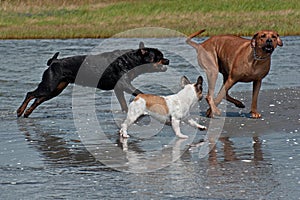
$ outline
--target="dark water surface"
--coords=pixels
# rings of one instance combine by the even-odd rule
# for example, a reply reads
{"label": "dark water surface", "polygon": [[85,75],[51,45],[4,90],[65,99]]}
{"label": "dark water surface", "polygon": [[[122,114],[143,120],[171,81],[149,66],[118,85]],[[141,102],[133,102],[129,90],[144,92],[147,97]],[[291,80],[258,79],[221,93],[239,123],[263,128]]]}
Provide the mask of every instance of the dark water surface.
{"label": "dark water surface", "polygon": [[[61,52],[60,57],[83,54],[87,54],[96,49],[100,51],[131,48],[137,48],[140,39],[112,39],[108,40],[90,39],[58,40],[8,40],[0,41],[0,103],[0,199],[110,199],[114,198],[127,199],[292,199],[300,199],[300,138],[299,134],[300,116],[299,100],[300,96],[300,42],[299,37],[283,37],[284,47],[276,49],[272,57],[271,73],[264,79],[262,90],[259,97],[259,109],[263,115],[262,119],[255,120],[248,117],[251,101],[251,84],[237,84],[232,90],[234,95],[245,102],[246,109],[239,109],[224,103],[227,112],[223,114],[224,121],[220,127],[222,135],[206,147],[207,152],[203,151],[203,145],[196,142],[206,138],[208,131],[198,131],[183,125],[183,133],[190,135],[191,139],[185,141],[176,139],[171,128],[167,126],[155,131],[147,126],[147,118],[142,119],[141,124],[145,124],[145,128],[129,130],[130,138],[126,141],[120,140],[118,136],[119,125],[125,117],[111,92],[96,90],[94,113],[99,123],[95,125],[92,121],[93,117],[84,116],[77,121],[75,109],[89,112],[90,106],[84,101],[74,104],[77,98],[88,98],[89,89],[79,87],[83,92],[74,94],[74,86],[70,86],[58,97],[43,104],[35,110],[29,118],[16,118],[16,110],[28,91],[34,90],[40,81],[48,59],[57,51]],[[205,75],[196,65],[195,50],[185,45],[183,37],[169,39],[144,39],[146,46],[156,47],[162,50],[171,61],[168,71],[164,73],[146,74],[137,78],[133,84],[145,92],[166,95],[178,91],[180,76],[185,75],[195,82],[199,74]],[[201,123],[211,128],[212,121],[204,117],[206,102],[201,100],[199,110],[194,110],[192,114],[200,119]],[[79,122],[84,122],[88,131],[82,132]]]}

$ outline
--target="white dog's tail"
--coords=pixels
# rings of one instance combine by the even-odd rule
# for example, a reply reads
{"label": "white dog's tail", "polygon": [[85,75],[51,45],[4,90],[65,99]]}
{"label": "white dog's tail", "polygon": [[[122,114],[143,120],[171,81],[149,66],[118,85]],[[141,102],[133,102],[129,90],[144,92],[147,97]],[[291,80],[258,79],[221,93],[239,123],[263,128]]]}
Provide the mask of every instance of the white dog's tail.
{"label": "white dog's tail", "polygon": [[205,30],[205,29],[198,31],[194,33],[187,37],[189,38],[186,39],[186,43],[197,49],[197,48],[199,44],[191,40],[191,39],[200,34],[206,31]]}

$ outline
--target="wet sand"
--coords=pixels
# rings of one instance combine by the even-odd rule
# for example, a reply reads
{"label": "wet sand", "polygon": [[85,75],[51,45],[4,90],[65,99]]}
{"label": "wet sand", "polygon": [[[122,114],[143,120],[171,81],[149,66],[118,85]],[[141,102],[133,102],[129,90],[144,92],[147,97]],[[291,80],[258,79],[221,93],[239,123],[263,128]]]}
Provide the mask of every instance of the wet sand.
{"label": "wet sand", "polygon": [[260,91],[258,103],[258,110],[262,115],[262,119],[252,119],[249,114],[251,103],[251,92],[244,92],[233,94],[238,99],[246,99],[243,101],[247,107],[239,111],[232,104],[228,105],[226,112],[226,116],[227,116],[224,128],[227,132],[235,135],[251,133],[263,134],[275,132],[285,132],[289,133],[299,129],[300,125],[300,107],[299,103],[300,97],[300,87],[296,88],[282,89],[278,89],[266,90]]}

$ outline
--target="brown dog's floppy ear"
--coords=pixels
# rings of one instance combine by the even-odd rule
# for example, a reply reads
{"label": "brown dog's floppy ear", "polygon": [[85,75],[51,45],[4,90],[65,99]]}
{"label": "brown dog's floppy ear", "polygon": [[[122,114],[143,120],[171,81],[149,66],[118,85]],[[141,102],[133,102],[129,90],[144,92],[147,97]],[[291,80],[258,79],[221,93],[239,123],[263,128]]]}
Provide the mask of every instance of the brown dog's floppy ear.
{"label": "brown dog's floppy ear", "polygon": [[277,45],[279,46],[283,46],[283,43],[279,36],[279,34],[277,34]]}
{"label": "brown dog's floppy ear", "polygon": [[190,82],[186,76],[182,76],[181,79],[181,86],[182,88],[186,85],[191,83]]}
{"label": "brown dog's floppy ear", "polygon": [[252,37],[251,42],[251,46],[253,49],[256,45],[256,37],[258,36],[258,32]]}

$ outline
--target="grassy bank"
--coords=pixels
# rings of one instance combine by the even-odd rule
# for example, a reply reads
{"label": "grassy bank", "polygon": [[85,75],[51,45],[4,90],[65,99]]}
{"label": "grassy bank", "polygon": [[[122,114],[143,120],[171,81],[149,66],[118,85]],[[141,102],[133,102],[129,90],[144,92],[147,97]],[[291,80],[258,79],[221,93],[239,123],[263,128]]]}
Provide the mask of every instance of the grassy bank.
{"label": "grassy bank", "polygon": [[206,35],[212,35],[226,33],[242,35],[251,35],[258,30],[265,29],[273,29],[278,31],[280,35],[300,35],[300,7],[299,0],[250,0],[246,1],[240,0],[226,0],[222,1],[216,0],[191,0],[187,1],[179,0],[167,0],[163,1],[159,0],[141,0],[137,1],[133,0],[117,1],[79,0],[0,0],[0,38],[4,39],[19,38],[94,38],[109,37],[120,32],[135,28],[148,27],[160,27],[172,29],[187,34],[203,28],[207,30]]}

